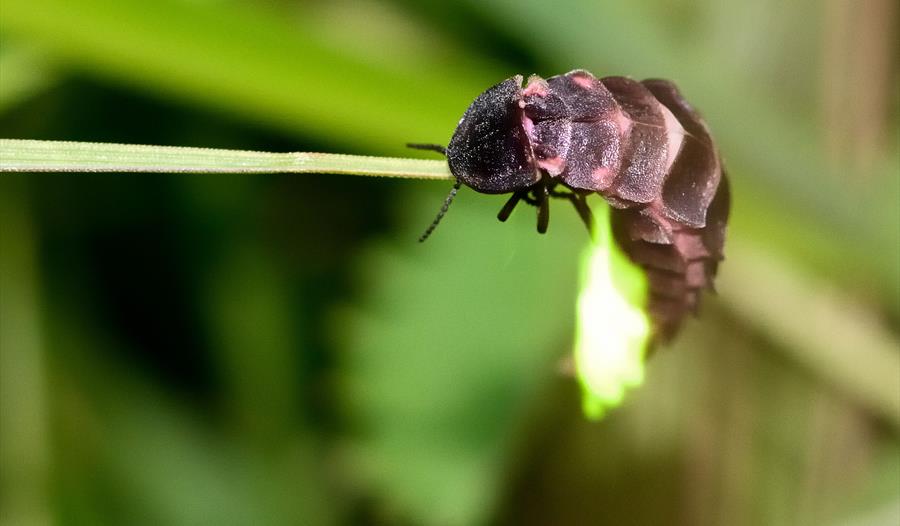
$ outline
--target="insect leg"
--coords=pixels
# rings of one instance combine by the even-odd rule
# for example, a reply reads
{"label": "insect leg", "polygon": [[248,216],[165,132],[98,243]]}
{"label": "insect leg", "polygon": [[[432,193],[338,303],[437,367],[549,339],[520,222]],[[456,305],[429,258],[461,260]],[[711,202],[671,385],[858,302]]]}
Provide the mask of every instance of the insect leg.
{"label": "insect leg", "polygon": [[526,196],[524,192],[518,191],[520,192],[514,192],[507,202],[505,204],[498,214],[497,217],[501,222],[505,222],[508,218],[513,210],[521,199]]}
{"label": "insect leg", "polygon": [[538,206],[538,212],[537,231],[542,234],[546,233],[549,221],[549,190],[547,186],[542,186],[539,191],[538,198],[539,201]]}
{"label": "insect leg", "polygon": [[581,219],[584,223],[588,230],[590,237],[594,238],[594,223],[592,213],[586,201],[586,196],[574,193],[569,194],[569,198],[572,202]]}
{"label": "insect leg", "polygon": [[585,195],[573,192],[562,192],[551,189],[548,194],[552,197],[568,199],[572,203],[588,230],[589,234],[593,237],[593,218],[591,210],[587,204]]}
{"label": "insect leg", "polygon": [[528,195],[527,191],[526,191],[522,193],[524,194],[522,200],[526,202],[528,204],[536,207],[540,205],[540,200],[535,198]]}

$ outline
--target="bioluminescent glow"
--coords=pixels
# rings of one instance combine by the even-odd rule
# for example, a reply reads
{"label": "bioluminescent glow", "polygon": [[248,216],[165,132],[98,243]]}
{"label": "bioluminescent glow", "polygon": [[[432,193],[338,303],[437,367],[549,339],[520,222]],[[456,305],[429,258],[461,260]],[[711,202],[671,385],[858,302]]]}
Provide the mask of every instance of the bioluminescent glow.
{"label": "bioluminescent glow", "polygon": [[644,272],[630,261],[616,244],[612,236],[609,207],[605,204],[595,207],[595,238],[582,257],[581,286],[577,308],[577,322],[574,354],[576,375],[581,386],[583,411],[588,419],[601,419],[608,408],[617,406],[622,402],[626,389],[637,386],[643,381],[645,353],[650,336],[651,323],[645,310],[648,288]]}

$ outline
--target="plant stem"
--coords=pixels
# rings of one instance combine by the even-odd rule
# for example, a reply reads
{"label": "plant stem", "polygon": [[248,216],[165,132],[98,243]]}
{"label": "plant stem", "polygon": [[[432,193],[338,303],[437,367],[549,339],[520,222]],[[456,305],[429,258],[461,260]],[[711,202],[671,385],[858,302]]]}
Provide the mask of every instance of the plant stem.
{"label": "plant stem", "polygon": [[0,139],[0,172],[133,172],[156,173],[327,173],[426,179],[452,179],[446,161],[304,152],[279,153],[233,150],[102,143]]}

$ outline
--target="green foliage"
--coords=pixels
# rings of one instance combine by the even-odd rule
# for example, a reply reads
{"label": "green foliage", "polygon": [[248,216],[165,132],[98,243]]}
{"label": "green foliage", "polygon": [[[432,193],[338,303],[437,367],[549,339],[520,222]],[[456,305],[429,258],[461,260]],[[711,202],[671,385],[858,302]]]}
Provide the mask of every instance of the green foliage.
{"label": "green foliage", "polygon": [[[461,228],[440,228],[424,249],[412,243],[420,229],[414,218],[428,217],[441,198],[435,191],[403,212],[398,239],[372,246],[358,265],[360,279],[370,283],[364,304],[346,308],[333,325],[347,354],[346,402],[352,414],[361,415],[362,442],[354,452],[367,475],[420,520],[442,524],[484,523],[498,492],[510,448],[517,443],[518,422],[538,395],[537,388],[556,371],[555,361],[568,354],[573,324],[579,244],[587,237],[571,209],[554,217],[553,234],[534,244],[533,217],[517,216],[509,225],[483,221],[496,213],[494,202],[466,200],[455,203],[447,222]],[[560,271],[537,277],[534,269],[552,267]],[[489,231],[492,235],[474,235],[473,229]]]}
{"label": "green foliage", "polygon": [[[719,291],[674,345],[651,358],[644,385],[599,424],[584,423],[574,380],[555,378],[558,360],[572,352],[578,257],[587,239],[570,207],[556,202],[548,236],[534,234],[534,217],[522,208],[504,225],[493,220],[502,200],[463,190],[439,229],[424,246],[414,241],[439,207],[448,184],[335,176],[0,175],[0,478],[3,522],[195,524],[395,524],[550,523],[819,524],[880,513],[896,504],[897,468],[896,347],[900,306],[900,185],[896,141],[869,147],[867,164],[837,159],[824,134],[843,132],[823,121],[825,41],[833,38],[834,8],[810,0],[784,5],[730,1],[553,2],[329,2],[4,0],[0,14],[0,135],[6,138],[123,142],[261,150],[403,155],[406,141],[445,142],[466,105],[486,86],[515,73],[552,74],[583,66],[597,74],[672,77],[706,115],[728,163],[736,200]],[[896,63],[870,83],[849,83],[858,99],[895,89]],[[888,108],[868,123],[896,139],[896,111]]]}

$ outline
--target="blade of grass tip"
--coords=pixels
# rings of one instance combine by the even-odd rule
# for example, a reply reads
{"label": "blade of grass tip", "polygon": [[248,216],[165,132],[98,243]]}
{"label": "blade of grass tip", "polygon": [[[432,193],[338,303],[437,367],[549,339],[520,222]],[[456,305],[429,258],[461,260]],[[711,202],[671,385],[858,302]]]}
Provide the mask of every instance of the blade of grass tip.
{"label": "blade of grass tip", "polygon": [[159,173],[324,173],[445,180],[452,179],[446,161],[305,152],[280,153],[215,149],[122,144],[0,139],[0,172],[126,172]]}

